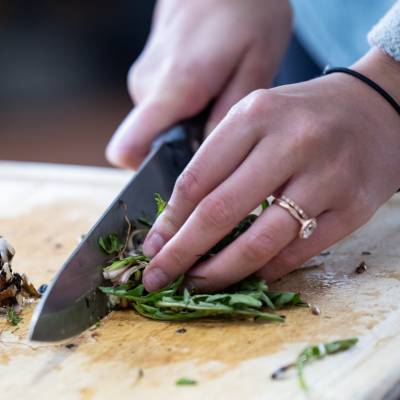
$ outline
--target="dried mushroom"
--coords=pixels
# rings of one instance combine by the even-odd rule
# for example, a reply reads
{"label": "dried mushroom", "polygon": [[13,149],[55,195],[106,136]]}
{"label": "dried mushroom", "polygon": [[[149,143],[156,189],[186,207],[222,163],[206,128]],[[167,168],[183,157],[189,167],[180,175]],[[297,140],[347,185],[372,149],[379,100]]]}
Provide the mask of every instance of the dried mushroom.
{"label": "dried mushroom", "polygon": [[12,260],[15,254],[15,250],[4,237],[0,236],[0,306],[7,315],[18,313],[22,310],[25,300],[30,299],[40,298],[40,295],[34,286],[29,281],[25,274],[14,273],[12,270]]}

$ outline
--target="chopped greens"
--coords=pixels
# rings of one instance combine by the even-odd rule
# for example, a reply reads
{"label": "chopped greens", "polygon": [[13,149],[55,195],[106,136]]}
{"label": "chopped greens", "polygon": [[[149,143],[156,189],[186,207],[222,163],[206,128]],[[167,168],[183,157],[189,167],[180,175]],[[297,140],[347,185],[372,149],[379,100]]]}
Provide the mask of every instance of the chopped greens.
{"label": "chopped greens", "polygon": [[298,383],[302,390],[306,391],[308,390],[308,386],[305,381],[304,376],[304,366],[315,360],[324,358],[325,356],[348,350],[358,342],[358,338],[352,337],[354,338],[349,338],[318,345],[307,347],[299,354],[295,362],[282,367],[276,370],[271,377],[273,379],[280,379],[286,371],[292,368],[296,368],[297,372]]}
{"label": "chopped greens", "polygon": [[100,247],[106,254],[111,255],[115,255],[119,253],[122,249],[123,248],[123,244],[115,233],[112,233],[104,237],[100,237],[98,241],[98,243]]}
{"label": "chopped greens", "polygon": [[155,196],[155,200],[157,209],[156,213],[157,217],[163,212],[167,205],[167,202],[162,198],[160,194],[156,193]]}
{"label": "chopped greens", "polygon": [[15,326],[19,324],[22,320],[23,318],[18,315],[14,308],[10,307],[7,310],[7,320],[11,325]]}
{"label": "chopped greens", "polygon": [[176,385],[181,386],[192,386],[197,384],[198,383],[197,380],[191,379],[192,378],[183,377],[181,378],[180,378],[176,381]]}
{"label": "chopped greens", "polygon": [[[132,306],[140,315],[157,320],[172,321],[219,317],[230,318],[249,318],[264,321],[283,322],[285,317],[275,313],[275,310],[287,306],[308,306],[301,299],[299,293],[270,291],[266,283],[262,280],[252,277],[244,280],[220,293],[200,294],[182,288],[185,276],[180,277],[168,286],[151,293],[146,291],[142,282],[143,271],[151,260],[142,254],[141,245],[149,228],[140,221],[129,221],[127,237],[125,241],[126,245],[122,247],[122,242],[114,233],[99,239],[99,244],[103,251],[114,256],[103,269],[103,276],[112,282],[114,286],[104,286],[99,288],[103,293],[107,294],[112,302]],[[232,242],[252,225],[258,215],[254,214],[250,214],[206,254],[200,257],[200,262],[217,253]],[[166,202],[156,193],[157,215],[165,208]]]}

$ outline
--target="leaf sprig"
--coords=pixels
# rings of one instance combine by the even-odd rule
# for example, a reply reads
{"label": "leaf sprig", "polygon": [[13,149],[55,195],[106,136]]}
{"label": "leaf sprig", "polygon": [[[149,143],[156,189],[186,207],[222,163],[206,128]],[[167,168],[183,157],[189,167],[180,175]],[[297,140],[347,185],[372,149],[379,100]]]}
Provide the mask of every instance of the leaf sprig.
{"label": "leaf sprig", "polygon": [[14,308],[10,307],[7,310],[7,320],[11,325],[15,326],[19,324],[22,320],[23,318],[19,315],[17,313]]}
{"label": "leaf sprig", "polygon": [[311,362],[325,357],[334,354],[348,350],[358,342],[358,338],[354,337],[308,347],[307,347],[298,355],[296,361],[290,364],[284,366],[276,370],[271,376],[272,379],[280,379],[289,369],[296,368],[298,381],[300,388],[305,391],[308,391],[308,386],[305,381],[304,374],[304,367]]}
{"label": "leaf sprig", "polygon": [[[140,314],[148,318],[167,321],[217,317],[240,318],[250,318],[259,320],[280,322],[284,321],[284,316],[275,313],[276,309],[288,306],[306,306],[298,293],[270,291],[268,287],[264,281],[256,278],[249,278],[229,288],[224,292],[209,294],[198,294],[182,288],[184,275],[166,287],[151,293],[146,291],[142,282],[142,273],[151,260],[142,254],[140,244],[136,244],[131,248],[122,245],[122,241],[115,234],[111,234],[99,240],[99,245],[107,254],[115,256],[103,270],[103,274],[105,278],[112,281],[114,285],[101,287],[100,290],[114,299],[120,299],[123,304],[129,304]],[[258,216],[251,213],[237,225],[230,233],[199,259],[199,263],[216,254],[231,243],[251,226]],[[163,211],[167,203],[156,193],[157,216]],[[141,223],[141,221],[129,222],[128,236],[144,229],[130,229]],[[127,238],[124,243],[134,242]],[[268,205],[263,203],[263,209]]]}
{"label": "leaf sprig", "polygon": [[139,314],[152,319],[161,320],[187,320],[196,318],[215,317],[227,317],[254,318],[259,320],[280,322],[284,321],[285,317],[271,312],[262,311],[267,307],[271,310],[291,305],[304,305],[297,293],[285,292],[270,292],[264,281],[253,278],[248,279],[222,293],[206,294],[194,294],[185,289],[181,293],[180,290],[183,280],[183,276],[168,286],[152,293],[147,293],[141,281],[141,277],[137,275],[138,280],[134,283],[112,287],[101,287],[100,290],[109,295],[125,298]]}

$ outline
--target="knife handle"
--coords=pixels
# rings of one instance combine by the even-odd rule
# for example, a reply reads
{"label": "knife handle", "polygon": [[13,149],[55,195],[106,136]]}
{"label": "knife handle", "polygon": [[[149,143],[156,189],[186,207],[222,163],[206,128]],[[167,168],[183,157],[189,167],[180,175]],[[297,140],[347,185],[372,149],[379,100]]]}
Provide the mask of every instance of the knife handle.
{"label": "knife handle", "polygon": [[185,142],[191,149],[194,153],[198,148],[202,142],[205,125],[210,109],[209,105],[203,112],[191,118],[181,122],[165,131],[161,133],[157,139],[156,138],[152,145],[152,149],[157,148],[163,144],[168,143]]}

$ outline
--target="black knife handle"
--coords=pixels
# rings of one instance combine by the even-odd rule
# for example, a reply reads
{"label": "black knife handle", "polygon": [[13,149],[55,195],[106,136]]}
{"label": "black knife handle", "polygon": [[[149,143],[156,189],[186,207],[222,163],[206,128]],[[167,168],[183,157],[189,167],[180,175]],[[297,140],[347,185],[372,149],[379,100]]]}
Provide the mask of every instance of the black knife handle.
{"label": "black knife handle", "polygon": [[210,106],[208,106],[203,112],[191,118],[181,122],[174,126],[161,133],[157,139],[153,142],[152,149],[156,148],[165,143],[184,142],[192,149],[193,153],[197,150],[201,143],[202,142],[204,130],[210,110]]}

